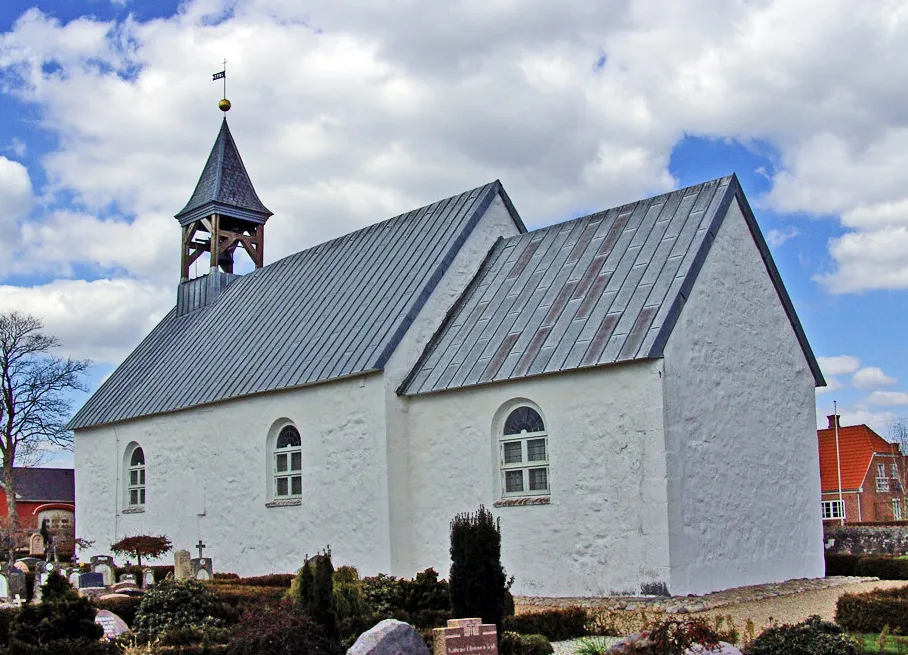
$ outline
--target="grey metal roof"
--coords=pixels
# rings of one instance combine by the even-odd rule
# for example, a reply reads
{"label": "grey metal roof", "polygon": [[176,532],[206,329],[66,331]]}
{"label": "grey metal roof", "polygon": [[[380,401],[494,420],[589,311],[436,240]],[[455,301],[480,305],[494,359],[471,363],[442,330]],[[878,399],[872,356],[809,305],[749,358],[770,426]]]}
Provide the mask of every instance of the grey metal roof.
{"label": "grey metal roof", "polygon": [[273,214],[260,201],[251,182],[229,128],[225,117],[211,152],[193,193],[187,204],[175,217],[184,226],[204,216],[217,213],[253,221],[262,224]]}
{"label": "grey metal roof", "polygon": [[[14,467],[13,471],[17,500],[27,502],[55,502],[71,504],[75,502],[74,481],[74,469]],[[2,470],[0,470],[0,484],[5,484]]]}
{"label": "grey metal roof", "polygon": [[68,425],[75,429],[170,411],[252,394],[299,386],[344,376],[381,369],[496,194],[510,204],[497,181],[363,229],[290,256],[234,280],[213,302],[180,316],[173,309],[90,398]]}
{"label": "grey metal roof", "polygon": [[732,199],[739,197],[749,226],[819,386],[825,384],[814,357],[764,241],[735,176],[729,176],[499,241],[398,392],[417,394],[623,361],[660,357]]}

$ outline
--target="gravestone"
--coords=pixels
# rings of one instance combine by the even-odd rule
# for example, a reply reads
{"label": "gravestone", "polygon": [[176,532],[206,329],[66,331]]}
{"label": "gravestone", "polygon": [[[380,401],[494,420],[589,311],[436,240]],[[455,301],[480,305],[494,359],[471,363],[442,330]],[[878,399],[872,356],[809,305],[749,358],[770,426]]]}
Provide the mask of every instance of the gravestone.
{"label": "gravestone", "polygon": [[154,585],[155,581],[154,576],[154,571],[149,568],[145,568],[142,573],[142,588],[147,589]]}
{"label": "gravestone", "polygon": [[0,572],[0,600],[6,601],[10,598],[9,593],[9,583],[8,579],[6,575]]}
{"label": "gravestone", "polygon": [[16,568],[12,568],[5,571],[9,586],[9,590],[8,593],[10,598],[14,598],[18,596],[25,600],[26,596],[26,574]]}
{"label": "gravestone", "polygon": [[112,556],[106,555],[98,555],[91,557],[91,562],[92,572],[99,573],[103,576],[103,586],[109,586],[115,582],[115,564]]}
{"label": "gravestone", "polygon": [[95,623],[101,625],[104,631],[103,637],[107,639],[113,639],[129,631],[129,627],[122,618],[110,611],[101,609],[97,611],[95,618]]}
{"label": "gravestone", "polygon": [[468,619],[454,619],[448,620],[446,628],[437,628],[433,629],[434,637],[434,655],[497,655],[497,630],[495,624],[483,624],[479,618],[470,618]]}
{"label": "gravestone", "polygon": [[129,582],[133,584],[133,585],[137,585],[136,574],[122,574],[120,577],[120,583]]}
{"label": "gravestone", "polygon": [[213,576],[212,560],[209,558],[195,558],[190,561],[191,578],[198,580],[210,580]]}
{"label": "gravestone", "polygon": [[187,579],[191,577],[190,558],[190,553],[186,550],[177,550],[174,554],[174,578],[179,580],[182,579]]}
{"label": "gravestone", "polygon": [[42,556],[45,554],[45,545],[43,537],[39,532],[31,535],[29,539],[29,555]]}
{"label": "gravestone", "polygon": [[69,583],[75,588],[79,588],[79,578],[82,573],[78,570],[73,570],[68,577]]}
{"label": "gravestone", "polygon": [[50,573],[45,570],[37,573],[33,585],[33,602],[40,603],[43,596],[43,586],[47,583]]}
{"label": "gravestone", "polygon": [[90,573],[82,573],[79,577],[79,583],[78,585],[80,589],[91,588],[96,588],[105,587],[102,573],[92,572]]}
{"label": "gravestone", "polygon": [[414,627],[406,623],[393,619],[385,619],[369,630],[361,634],[353,645],[347,651],[347,655],[395,655],[399,654],[418,655],[429,655],[429,650],[419,633]]}
{"label": "gravestone", "polygon": [[125,590],[134,590],[138,589],[137,585],[133,582],[129,580],[125,581],[122,581],[110,587],[110,591],[113,593],[119,593]]}

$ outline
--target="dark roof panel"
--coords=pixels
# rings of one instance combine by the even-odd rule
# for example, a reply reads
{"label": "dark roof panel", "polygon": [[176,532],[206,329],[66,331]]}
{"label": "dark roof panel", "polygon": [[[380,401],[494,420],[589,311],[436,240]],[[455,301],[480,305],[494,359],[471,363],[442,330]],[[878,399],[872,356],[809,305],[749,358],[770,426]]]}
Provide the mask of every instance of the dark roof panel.
{"label": "dark roof panel", "polygon": [[[69,423],[75,429],[161,413],[263,392],[299,386],[384,368],[386,361],[493,199],[501,192],[500,183],[495,182],[379,223],[295,254],[236,279],[208,305],[179,316],[172,310],[101,386]],[[211,348],[213,334],[220,347]]]}
{"label": "dark roof panel", "polygon": [[819,386],[825,382],[736,178],[729,176],[502,240],[452,310],[399,391],[405,394],[417,394],[579,368],[660,356],[732,200],[738,196],[751,232]]}

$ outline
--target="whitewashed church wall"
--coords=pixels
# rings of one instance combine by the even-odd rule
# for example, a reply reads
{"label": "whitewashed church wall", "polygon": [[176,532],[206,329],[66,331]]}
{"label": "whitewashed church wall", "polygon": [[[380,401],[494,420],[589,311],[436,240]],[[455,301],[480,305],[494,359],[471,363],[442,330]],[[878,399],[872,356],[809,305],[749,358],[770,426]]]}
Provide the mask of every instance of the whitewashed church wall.
{"label": "whitewashed church wall", "polygon": [[[409,403],[410,472],[413,572],[432,566],[446,576],[449,570],[449,522],[457,513],[475,511],[482,503],[501,519],[503,562],[518,594],[556,596],[639,592],[642,583],[669,583],[669,567],[661,373],[661,361],[647,361],[589,370],[582,370],[413,397]],[[551,504],[492,508],[499,497],[500,479],[498,435],[493,425],[500,408],[516,399],[529,399],[541,409],[548,432]]]}
{"label": "whitewashed church wall", "polygon": [[824,576],[818,457],[816,437],[814,381],[805,358],[739,208],[734,201],[666,347],[664,362],[672,594],[686,594],[787,579]]}
{"label": "whitewashed church wall", "polygon": [[391,534],[391,573],[395,575],[411,576],[412,563],[410,523],[411,513],[410,503],[407,399],[397,395],[396,391],[419,358],[429,341],[441,325],[448,312],[475,276],[489,252],[498,238],[516,235],[519,231],[500,196],[496,196],[467,239],[386,365],[384,378],[387,420]]}
{"label": "whitewashed church wall", "polygon": [[[389,571],[390,559],[383,387],[380,373],[320,385],[225,402],[211,407],[194,409],[77,432],[76,441],[77,535],[95,541],[92,551],[80,557],[109,552],[109,544],[124,536],[138,534],[167,534],[177,548],[191,548],[201,538],[208,546],[205,552],[214,559],[215,570],[248,575],[296,571],[305,556],[330,545],[336,564],[355,564],[364,575]],[[299,506],[268,507],[266,437],[275,420],[290,418],[302,434],[303,498]],[[146,457],[147,495],[144,514],[123,514],[123,451],[132,441],[142,446]]]}

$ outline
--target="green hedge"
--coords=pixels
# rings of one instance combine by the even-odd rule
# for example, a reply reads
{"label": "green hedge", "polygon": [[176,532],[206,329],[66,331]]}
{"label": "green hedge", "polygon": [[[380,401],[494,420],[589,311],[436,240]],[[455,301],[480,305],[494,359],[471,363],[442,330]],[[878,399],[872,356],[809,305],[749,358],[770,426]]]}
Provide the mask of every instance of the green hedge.
{"label": "green hedge", "polygon": [[218,585],[223,584],[237,586],[268,587],[289,588],[294,578],[294,574],[272,574],[260,576],[241,578],[232,574],[226,573],[224,574],[215,574],[215,578],[213,582]]}
{"label": "green hedge", "polygon": [[869,633],[878,633],[888,624],[890,631],[908,634],[908,586],[893,589],[875,590],[859,594],[844,594],[837,600],[835,622],[850,632]]}
{"label": "green hedge", "polygon": [[827,553],[825,556],[825,576],[856,576],[855,568],[860,556],[848,554],[831,554]]}
{"label": "green hedge", "polygon": [[872,556],[841,554],[837,555],[827,554],[825,558],[827,576],[854,576],[877,577],[884,580],[908,580],[908,559],[902,559],[886,556]]}
{"label": "green hedge", "polygon": [[562,641],[591,635],[588,627],[589,617],[586,611],[580,607],[569,607],[571,608],[549,610],[506,617],[503,622],[502,631],[527,635],[537,634],[545,636],[549,641]]}

